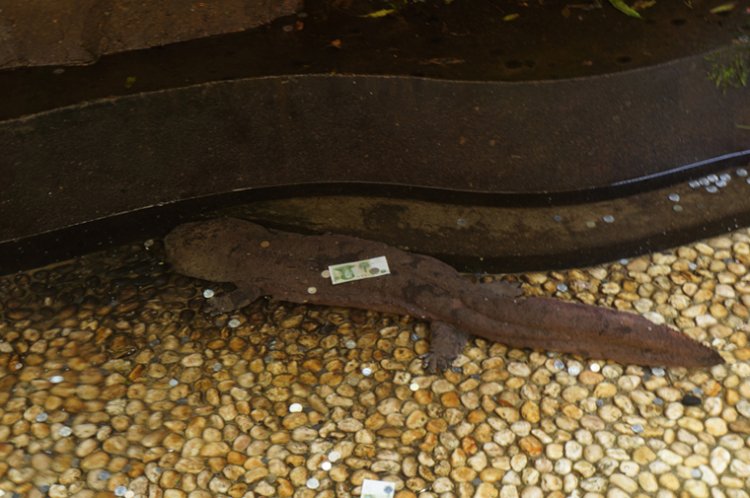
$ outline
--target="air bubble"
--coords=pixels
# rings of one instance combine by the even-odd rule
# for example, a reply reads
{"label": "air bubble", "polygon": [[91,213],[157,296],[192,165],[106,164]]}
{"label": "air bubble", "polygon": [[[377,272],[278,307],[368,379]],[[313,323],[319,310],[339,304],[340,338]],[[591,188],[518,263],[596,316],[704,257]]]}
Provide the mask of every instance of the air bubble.
{"label": "air bubble", "polygon": [[669,200],[673,202],[679,202],[680,200],[680,195],[676,193],[670,193],[668,197]]}
{"label": "air bubble", "polygon": [[743,168],[738,168],[735,173],[736,173],[737,176],[742,177],[746,177],[748,176],[748,172],[747,169]]}
{"label": "air bubble", "polygon": [[714,193],[718,192],[718,187],[714,185],[710,185],[705,188],[706,192],[710,193]]}
{"label": "air bubble", "polygon": [[606,215],[602,217],[602,221],[603,221],[606,223],[612,223],[615,221],[615,217],[612,215]]}
{"label": "air bubble", "polygon": [[719,179],[718,175],[714,174],[709,174],[711,175],[707,175],[706,178],[710,183],[714,183],[718,181]]}
{"label": "air bubble", "polygon": [[672,210],[676,212],[681,212],[683,211],[683,207],[681,205],[677,204],[675,205],[673,205]]}

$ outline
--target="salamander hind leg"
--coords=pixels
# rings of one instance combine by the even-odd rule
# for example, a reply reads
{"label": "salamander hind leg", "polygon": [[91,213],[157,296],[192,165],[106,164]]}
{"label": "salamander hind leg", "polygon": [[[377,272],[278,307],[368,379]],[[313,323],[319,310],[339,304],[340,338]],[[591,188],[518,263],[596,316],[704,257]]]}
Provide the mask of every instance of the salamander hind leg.
{"label": "salamander hind leg", "polygon": [[431,326],[430,351],[424,359],[424,368],[428,371],[433,373],[443,371],[450,367],[454,360],[462,351],[471,335],[457,329],[448,323],[437,321],[433,321]]}

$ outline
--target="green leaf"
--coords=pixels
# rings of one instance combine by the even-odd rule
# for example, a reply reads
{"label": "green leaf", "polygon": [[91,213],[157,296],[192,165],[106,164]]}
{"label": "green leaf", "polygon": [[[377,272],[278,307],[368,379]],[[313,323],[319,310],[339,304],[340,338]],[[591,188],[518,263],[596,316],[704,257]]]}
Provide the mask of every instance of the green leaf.
{"label": "green leaf", "polygon": [[618,10],[627,15],[635,18],[642,19],[641,15],[634,9],[627,4],[622,0],[609,0],[609,3]]}
{"label": "green leaf", "polygon": [[396,10],[396,9],[391,8],[389,9],[382,9],[375,11],[372,12],[362,16],[360,17],[371,18],[380,18],[385,17],[397,11]]}
{"label": "green leaf", "polygon": [[710,9],[710,13],[714,14],[718,14],[728,12],[734,9],[735,7],[735,2],[730,2],[726,3]]}

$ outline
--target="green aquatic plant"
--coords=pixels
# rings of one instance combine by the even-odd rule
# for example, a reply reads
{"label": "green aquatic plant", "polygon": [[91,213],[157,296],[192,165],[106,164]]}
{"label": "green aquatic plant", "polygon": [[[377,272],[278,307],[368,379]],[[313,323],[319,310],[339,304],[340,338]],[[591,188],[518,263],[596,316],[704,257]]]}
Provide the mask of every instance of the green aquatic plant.
{"label": "green aquatic plant", "polygon": [[609,3],[618,10],[623,13],[631,17],[640,19],[642,18],[638,11],[633,8],[626,3],[622,0],[609,0]]}
{"label": "green aquatic plant", "polygon": [[750,47],[746,47],[732,52],[731,54],[720,54],[713,56],[709,56],[707,59],[711,64],[707,77],[715,83],[716,87],[721,89],[746,87],[750,78]]}

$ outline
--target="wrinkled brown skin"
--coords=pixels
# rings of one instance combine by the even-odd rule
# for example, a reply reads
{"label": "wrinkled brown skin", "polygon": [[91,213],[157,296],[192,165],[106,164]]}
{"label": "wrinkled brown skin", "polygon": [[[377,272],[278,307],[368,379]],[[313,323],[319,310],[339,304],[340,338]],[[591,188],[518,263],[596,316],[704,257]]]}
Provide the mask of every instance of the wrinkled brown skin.
{"label": "wrinkled brown skin", "polygon": [[[178,273],[210,281],[234,283],[238,289],[212,299],[212,306],[221,311],[230,311],[246,305],[264,295],[282,301],[358,308],[407,315],[431,322],[431,353],[426,366],[432,370],[447,368],[466,343],[468,333],[513,347],[541,349],[577,354],[588,358],[609,359],[625,364],[695,367],[707,367],[724,361],[717,352],[665,326],[657,325],[638,315],[598,307],[546,298],[516,296],[514,291],[501,285],[472,283],[448,265],[431,257],[409,253],[382,243],[341,235],[308,236],[274,231],[244,220],[225,218],[180,225],[165,238],[167,259]],[[371,258],[386,255],[392,275],[335,285],[321,274],[329,265]],[[316,293],[307,292],[313,286]]]}

